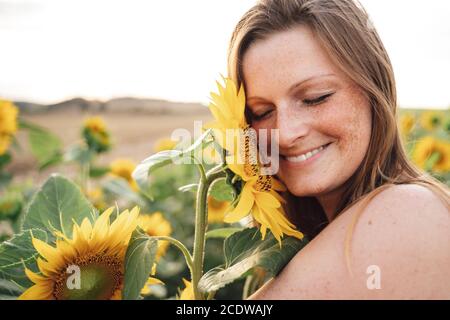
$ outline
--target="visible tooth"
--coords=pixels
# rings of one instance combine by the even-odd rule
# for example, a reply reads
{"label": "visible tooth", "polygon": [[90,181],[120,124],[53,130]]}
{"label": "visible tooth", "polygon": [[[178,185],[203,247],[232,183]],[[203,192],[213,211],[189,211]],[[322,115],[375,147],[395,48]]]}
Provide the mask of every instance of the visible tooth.
{"label": "visible tooth", "polygon": [[300,162],[304,161],[309,158],[316,154],[324,149],[324,147],[322,146],[312,151],[308,152],[305,154],[299,156],[293,157],[288,157],[288,160],[295,162]]}

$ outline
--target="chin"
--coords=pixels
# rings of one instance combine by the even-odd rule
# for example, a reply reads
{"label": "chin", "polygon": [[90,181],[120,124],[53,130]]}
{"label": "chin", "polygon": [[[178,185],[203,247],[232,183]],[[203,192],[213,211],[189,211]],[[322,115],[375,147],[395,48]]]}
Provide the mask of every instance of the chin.
{"label": "chin", "polygon": [[329,189],[327,184],[321,181],[318,182],[308,181],[299,182],[303,180],[299,179],[295,182],[291,181],[286,181],[282,180],[285,184],[290,193],[295,196],[302,197],[317,196],[326,193]]}

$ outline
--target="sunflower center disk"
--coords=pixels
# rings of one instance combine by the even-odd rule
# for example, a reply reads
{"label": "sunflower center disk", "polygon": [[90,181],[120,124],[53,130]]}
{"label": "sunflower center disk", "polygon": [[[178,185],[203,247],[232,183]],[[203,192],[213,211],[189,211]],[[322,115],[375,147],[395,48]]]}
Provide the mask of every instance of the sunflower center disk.
{"label": "sunflower center disk", "polygon": [[[117,289],[120,289],[122,278],[121,265],[119,261],[113,261],[116,259],[111,259],[105,258],[106,261],[92,262],[87,261],[85,264],[79,265],[79,269],[74,272],[62,275],[60,279],[55,283],[54,294],[56,299],[67,300],[107,300],[111,299]],[[88,259],[91,260],[102,260],[101,259]]]}
{"label": "sunflower center disk", "polygon": [[271,176],[267,175],[259,175],[256,184],[256,189],[257,191],[268,192],[271,190],[272,186],[272,180]]}

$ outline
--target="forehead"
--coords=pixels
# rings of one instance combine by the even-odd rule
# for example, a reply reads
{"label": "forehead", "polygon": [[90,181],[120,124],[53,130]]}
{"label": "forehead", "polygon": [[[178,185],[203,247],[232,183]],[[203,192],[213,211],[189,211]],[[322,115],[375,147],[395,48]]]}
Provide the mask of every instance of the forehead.
{"label": "forehead", "polygon": [[252,44],[244,55],[243,60],[243,73],[246,90],[248,95],[256,95],[273,92],[277,90],[283,90],[300,81],[317,76],[331,73],[338,74],[339,70],[331,60],[313,32],[307,26],[298,26],[288,30],[275,33],[263,40],[259,40]]}

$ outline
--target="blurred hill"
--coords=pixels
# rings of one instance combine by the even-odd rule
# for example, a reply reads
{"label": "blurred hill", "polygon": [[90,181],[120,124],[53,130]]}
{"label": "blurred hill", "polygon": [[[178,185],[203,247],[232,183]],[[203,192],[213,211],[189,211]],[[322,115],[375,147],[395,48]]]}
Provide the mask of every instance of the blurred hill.
{"label": "blurred hill", "polygon": [[194,103],[174,102],[165,100],[153,99],[144,99],[128,97],[111,99],[107,101],[93,100],[89,100],[82,98],[76,98],[49,105],[18,101],[14,102],[19,108],[21,113],[26,114],[37,114],[58,112],[85,112],[92,113],[105,112],[118,113],[127,112],[158,115],[169,114],[200,114],[205,113],[206,107],[199,103]]}

